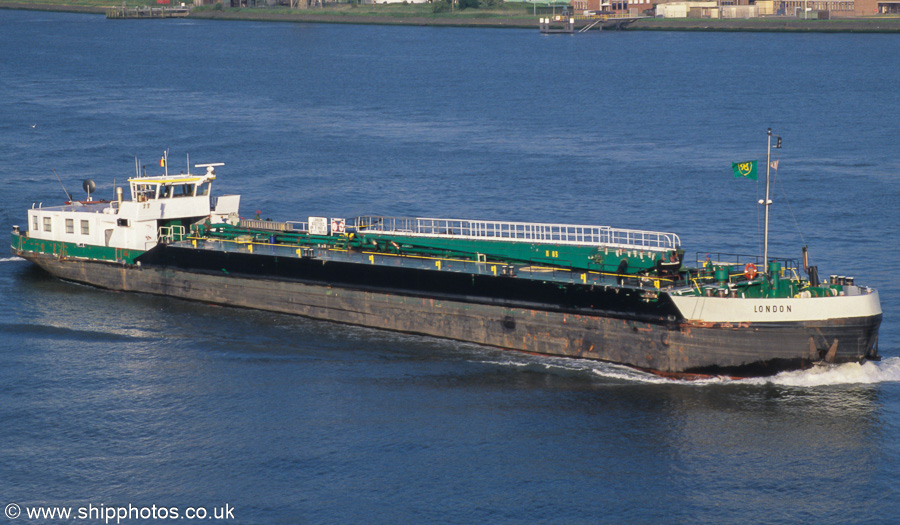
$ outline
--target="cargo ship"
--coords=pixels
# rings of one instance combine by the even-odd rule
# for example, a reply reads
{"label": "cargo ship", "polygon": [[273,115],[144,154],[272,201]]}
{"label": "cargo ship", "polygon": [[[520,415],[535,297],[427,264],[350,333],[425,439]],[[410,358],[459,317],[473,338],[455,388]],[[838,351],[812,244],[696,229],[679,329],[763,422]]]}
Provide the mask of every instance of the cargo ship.
{"label": "cargo ship", "polygon": [[58,206],[34,206],[27,211],[29,229],[13,226],[10,249],[58,278],[112,290],[155,294],[214,304],[279,312],[338,322],[470,342],[535,354],[597,360],[625,365],[669,377],[688,378],[721,375],[735,377],[762,376],[793,369],[878,359],[878,331],[882,316],[878,291],[839,274],[820,280],[817,269],[800,260],[764,256],[700,252],[688,257],[677,234],[600,226],[431,218],[305,216],[303,221],[278,221],[241,218],[239,195],[211,196],[220,163],[194,165],[203,173],[147,176],[140,168],[128,181],[129,199],[119,187],[112,200],[69,200]]}

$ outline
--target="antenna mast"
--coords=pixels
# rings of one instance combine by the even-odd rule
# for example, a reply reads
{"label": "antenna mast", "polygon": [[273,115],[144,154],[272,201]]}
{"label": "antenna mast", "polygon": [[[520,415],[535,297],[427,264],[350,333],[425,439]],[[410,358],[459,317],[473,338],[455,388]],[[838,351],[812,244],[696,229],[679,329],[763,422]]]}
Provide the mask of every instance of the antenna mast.
{"label": "antenna mast", "polygon": [[68,201],[71,202],[73,200],[71,196],[63,184],[60,177],[56,171],[55,169],[51,169],[56,176],[61,185],[63,190],[66,195]]}
{"label": "antenna mast", "polygon": [[[769,223],[769,208],[773,201],[769,198],[770,194],[770,188],[769,181],[771,164],[772,134],[771,128],[767,128],[768,141],[766,167],[766,192],[765,201],[761,200],[757,203],[765,205],[765,219],[764,242],[764,272],[768,273],[768,245]],[[776,142],[775,149],[781,149],[781,137],[775,134]]]}

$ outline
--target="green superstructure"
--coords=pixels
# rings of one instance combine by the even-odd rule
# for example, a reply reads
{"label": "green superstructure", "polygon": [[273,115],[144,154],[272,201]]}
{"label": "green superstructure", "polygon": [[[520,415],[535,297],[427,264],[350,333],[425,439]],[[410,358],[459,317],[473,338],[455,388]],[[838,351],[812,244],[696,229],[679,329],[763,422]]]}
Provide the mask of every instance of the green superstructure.
{"label": "green superstructure", "polygon": [[677,269],[683,254],[676,234],[630,230],[619,230],[607,227],[411,218],[359,217],[344,222],[341,231],[330,230],[312,233],[308,223],[288,223],[253,220],[244,220],[237,224],[202,225],[195,232],[201,237],[250,242],[263,242],[294,245],[301,247],[322,247],[415,257],[429,257],[533,266],[629,275],[653,274],[662,266]]}

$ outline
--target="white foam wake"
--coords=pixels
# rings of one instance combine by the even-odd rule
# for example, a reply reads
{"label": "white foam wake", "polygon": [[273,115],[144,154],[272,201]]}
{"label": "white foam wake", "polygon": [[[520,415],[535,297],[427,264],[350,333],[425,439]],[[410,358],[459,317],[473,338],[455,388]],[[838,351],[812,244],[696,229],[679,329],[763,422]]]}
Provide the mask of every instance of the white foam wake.
{"label": "white foam wake", "polygon": [[558,375],[571,375],[578,376],[587,375],[591,377],[626,382],[661,384],[681,383],[698,385],[724,382],[729,380],[724,378],[714,378],[691,381],[679,381],[666,378],[650,373],[641,371],[628,366],[591,360],[563,357],[538,356],[521,354],[511,354],[503,359],[487,359],[481,362],[490,364]]}
{"label": "white foam wake", "polygon": [[889,357],[880,362],[853,363],[816,366],[810,369],[785,372],[769,377],[742,379],[733,379],[725,377],[713,377],[705,379],[687,380],[670,379],[624,366],[588,360],[539,356],[525,356],[517,355],[503,360],[489,359],[482,362],[508,367],[515,367],[540,372],[547,372],[553,374],[590,374],[598,378],[648,384],[679,384],[689,386],[698,386],[732,384],[740,385],[769,384],[798,387],[816,387],[834,385],[869,384],[900,382],[900,357]]}
{"label": "white foam wake", "polygon": [[900,381],[900,357],[890,357],[878,362],[867,362],[861,365],[857,363],[849,363],[831,366],[830,365],[816,366],[808,370],[784,372],[771,377],[742,380],[741,383],[762,384],[768,383],[787,386],[812,387],[852,384],[873,384]]}
{"label": "white foam wake", "polygon": [[0,258],[0,262],[6,262],[21,261],[25,261],[25,259],[18,257],[8,257],[4,258]]}

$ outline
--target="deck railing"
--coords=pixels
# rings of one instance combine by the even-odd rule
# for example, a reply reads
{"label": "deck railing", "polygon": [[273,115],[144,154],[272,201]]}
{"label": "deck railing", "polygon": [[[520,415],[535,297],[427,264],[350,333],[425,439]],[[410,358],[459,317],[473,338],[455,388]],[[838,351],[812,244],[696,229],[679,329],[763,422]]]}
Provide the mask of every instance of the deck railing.
{"label": "deck railing", "polygon": [[185,230],[184,226],[178,225],[171,226],[160,226],[158,229],[157,242],[164,244],[168,244],[174,242],[183,240],[185,237]]}
{"label": "deck railing", "polygon": [[348,220],[348,228],[354,228],[360,232],[374,232],[416,236],[447,237],[520,242],[531,242],[607,246],[617,248],[655,250],[674,249],[680,247],[680,238],[673,233],[613,228],[606,226],[467,220],[459,219],[382,217],[378,216],[363,216]]}
{"label": "deck railing", "polygon": [[[439,238],[440,237],[532,243],[546,243],[580,245],[653,251],[671,250],[680,247],[680,238],[674,233],[615,228],[607,226],[600,226],[452,219],[372,216],[360,216],[346,220],[346,232],[372,233]],[[241,227],[264,230],[307,232],[310,225],[305,221],[276,222],[244,219],[240,222]]]}

